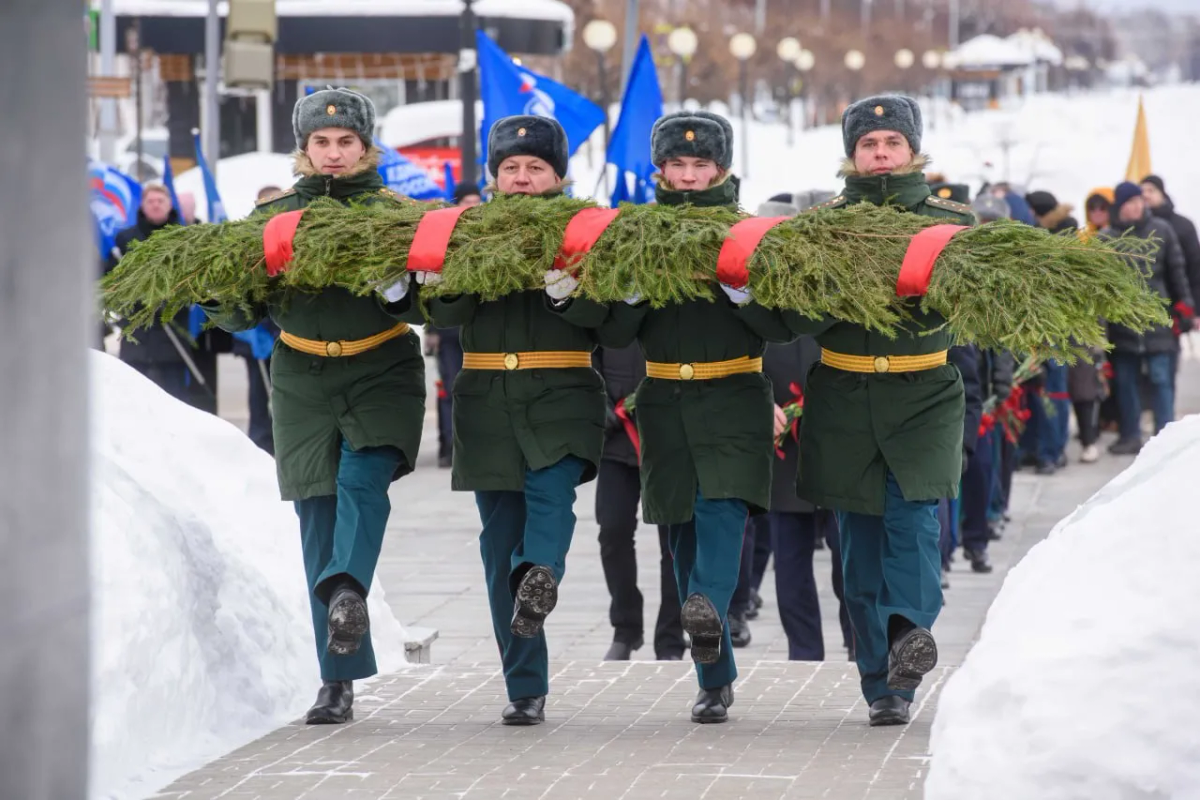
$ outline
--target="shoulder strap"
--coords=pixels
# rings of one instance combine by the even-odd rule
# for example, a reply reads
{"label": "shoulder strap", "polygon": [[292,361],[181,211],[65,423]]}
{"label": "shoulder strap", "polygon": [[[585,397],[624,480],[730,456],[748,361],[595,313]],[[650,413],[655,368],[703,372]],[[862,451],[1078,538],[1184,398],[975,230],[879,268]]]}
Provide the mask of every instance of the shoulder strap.
{"label": "shoulder strap", "polygon": [[847,200],[844,194],[840,194],[835,197],[806,209],[801,213],[808,213],[816,211],[842,207],[846,204]]}

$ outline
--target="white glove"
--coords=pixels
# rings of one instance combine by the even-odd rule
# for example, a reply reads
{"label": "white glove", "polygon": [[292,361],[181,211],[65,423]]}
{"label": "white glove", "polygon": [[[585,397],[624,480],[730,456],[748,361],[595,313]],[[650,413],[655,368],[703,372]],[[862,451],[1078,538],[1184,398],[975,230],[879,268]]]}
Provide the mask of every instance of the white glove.
{"label": "white glove", "polygon": [[442,283],[443,279],[439,272],[417,271],[415,273],[417,284],[432,287]]}
{"label": "white glove", "polygon": [[378,292],[388,303],[396,303],[403,299],[407,295],[409,288],[411,279],[409,275],[405,275],[389,285],[376,288]]}
{"label": "white glove", "polygon": [[557,269],[547,271],[544,276],[546,287],[546,292],[553,301],[562,302],[569,298],[579,286],[578,280],[569,273]]}
{"label": "white glove", "polygon": [[730,300],[736,305],[741,306],[746,304],[752,299],[749,287],[741,289],[722,283],[721,288]]}
{"label": "white glove", "polygon": [[642,297],[640,293],[636,292],[630,296],[625,298],[624,302],[632,306],[637,305],[642,302]]}

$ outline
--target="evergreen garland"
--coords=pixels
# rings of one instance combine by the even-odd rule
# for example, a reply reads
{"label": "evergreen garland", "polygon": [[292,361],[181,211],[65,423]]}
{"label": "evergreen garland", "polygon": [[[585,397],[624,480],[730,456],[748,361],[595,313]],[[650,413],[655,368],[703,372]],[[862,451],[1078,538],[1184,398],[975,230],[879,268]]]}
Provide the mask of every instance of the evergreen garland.
{"label": "evergreen garland", "polygon": [[[1001,221],[956,234],[940,256],[921,309],[939,313],[957,339],[984,347],[1072,358],[1088,345],[1106,346],[1102,319],[1141,329],[1168,322],[1164,304],[1130,263],[1144,263],[1152,243],[1131,237],[1107,240],[1057,236],[1018,223]],[[199,301],[252,307],[286,289],[313,291],[335,285],[365,295],[402,277],[417,222],[433,205],[394,202],[350,207],[321,198],[308,205],[294,240],[295,257],[288,271],[275,279],[266,276],[261,235],[269,215],[259,214],[241,222],[168,228],[135,245],[102,285],[103,302],[108,311],[128,319],[130,331]],[[884,207],[860,204],[801,215],[777,226],[764,237],[751,262],[751,287],[756,301],[767,307],[792,309],[813,318],[827,314],[890,335],[911,315],[916,302],[895,297],[896,280],[910,239],[923,228],[945,221]],[[581,294],[601,302],[617,302],[636,293],[656,307],[697,298],[712,298],[718,254],[730,228],[742,216],[728,209],[628,204],[580,264]],[[466,211],[452,234],[439,287],[422,289],[422,296],[469,293],[491,301],[512,292],[542,289],[572,215],[593,203],[575,199],[507,196]]]}

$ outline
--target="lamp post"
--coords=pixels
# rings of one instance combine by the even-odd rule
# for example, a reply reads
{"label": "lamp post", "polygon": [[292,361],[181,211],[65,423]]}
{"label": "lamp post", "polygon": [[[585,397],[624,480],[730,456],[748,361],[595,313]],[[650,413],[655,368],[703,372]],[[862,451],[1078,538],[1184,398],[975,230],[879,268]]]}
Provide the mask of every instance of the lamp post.
{"label": "lamp post", "polygon": [[[815,67],[815,56],[810,50],[802,49],[795,60],[795,65],[803,77]],[[811,89],[808,85],[808,81],[806,77],[803,80],[802,92],[806,97],[811,95]],[[808,103],[806,98],[805,105],[806,117],[808,110]],[[808,120],[805,120],[805,127],[807,127]]]}
{"label": "lamp post", "polygon": [[894,60],[894,64],[901,72],[901,87],[904,91],[908,91],[907,71],[915,64],[915,55],[910,49],[902,48],[895,53]]}
{"label": "lamp post", "polygon": [[845,53],[844,62],[845,67],[850,70],[854,76],[853,83],[853,89],[854,99],[856,99],[861,90],[859,74],[864,67],[866,62],[865,56],[860,50],[853,49]]}
{"label": "lamp post", "polygon": [[687,26],[674,28],[667,37],[667,48],[678,58],[679,70],[679,92],[678,99],[681,110],[685,102],[688,84],[687,68],[698,47],[698,38],[694,31]]}
{"label": "lamp post", "polygon": [[930,130],[936,130],[936,125],[938,113],[937,104],[937,77],[936,73],[939,69],[941,65],[941,55],[938,51],[932,50],[927,50],[922,56],[922,65],[928,70],[935,73],[934,78],[934,84],[929,87],[932,114],[930,114]]}
{"label": "lamp post", "polygon": [[742,155],[741,172],[743,178],[749,178],[749,151],[748,118],[747,113],[749,89],[748,85],[747,62],[757,52],[757,42],[751,34],[745,33],[736,33],[730,40],[730,52],[739,63],[739,79],[741,99],[740,115],[742,124]]}
{"label": "lamp post", "polygon": [[461,182],[472,187],[477,184],[476,115],[475,116],[477,55],[476,46],[476,23],[472,5],[473,0],[464,0],[460,26],[460,46],[458,68],[460,79],[460,92],[462,100],[462,133],[460,138]]}
{"label": "lamp post", "polygon": [[616,43],[618,35],[616,27],[608,20],[596,19],[587,23],[582,31],[583,40],[587,47],[596,53],[597,59],[598,78],[600,86],[600,100],[604,113],[604,144],[607,149],[610,133],[609,110],[610,102],[607,81],[606,54]]}
{"label": "lamp post", "polygon": [[802,50],[801,42],[793,37],[784,37],[777,45],[776,52],[779,58],[784,62],[786,93],[786,110],[787,144],[791,147],[794,143],[793,105],[794,97],[793,76],[792,72],[795,67],[795,62]]}

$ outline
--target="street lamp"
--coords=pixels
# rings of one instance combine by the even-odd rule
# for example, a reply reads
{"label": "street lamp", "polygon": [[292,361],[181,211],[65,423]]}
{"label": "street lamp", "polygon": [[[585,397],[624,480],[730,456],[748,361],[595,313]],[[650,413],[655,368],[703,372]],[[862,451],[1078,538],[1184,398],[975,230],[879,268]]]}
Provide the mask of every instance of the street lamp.
{"label": "street lamp", "polygon": [[582,32],[583,39],[587,47],[596,53],[601,105],[604,111],[604,142],[606,150],[610,135],[609,112],[609,103],[605,54],[616,44],[618,35],[616,28],[611,22],[601,19],[594,19],[586,24]]}
{"label": "street lamp", "polygon": [[751,34],[745,33],[736,33],[730,40],[730,52],[739,64],[739,78],[741,98],[740,114],[742,123],[742,158],[741,169],[743,178],[749,178],[749,144],[747,111],[749,90],[748,85],[747,62],[757,52],[757,42]]}
{"label": "street lamp", "polygon": [[922,63],[925,68],[929,70],[937,70],[941,63],[941,56],[936,50],[927,50],[922,57]]}
{"label": "street lamp", "polygon": [[897,67],[902,70],[906,70],[912,67],[915,62],[915,57],[913,52],[906,48],[897,51],[894,58],[894,62]]}
{"label": "street lamp", "polygon": [[[815,67],[815,57],[811,50],[802,49],[795,59],[795,66],[804,76]],[[802,94],[807,98],[811,93],[807,78],[802,78]],[[806,98],[804,104],[805,119],[804,122],[806,128],[809,121],[808,117],[811,112]]]}
{"label": "street lamp", "polygon": [[857,100],[857,95],[861,93],[860,79],[859,74],[865,65],[866,61],[865,55],[860,50],[852,49],[845,54],[844,59],[844,66],[851,71],[854,76],[853,83],[853,94]]}
{"label": "street lamp", "polygon": [[795,62],[802,50],[799,40],[793,37],[784,37],[777,45],[776,52],[779,58],[784,62],[786,94],[786,114],[785,123],[787,127],[787,142],[789,146],[794,144],[793,108],[794,102],[794,83],[792,71],[795,67]]}
{"label": "street lamp", "polygon": [[462,133],[460,138],[461,180],[464,185],[475,186],[477,182],[477,122],[475,114],[475,106],[477,91],[477,80],[476,20],[473,9],[473,0],[464,0],[460,24],[460,45],[458,69],[460,81],[460,93],[462,100]]}
{"label": "street lamp", "polygon": [[681,110],[685,101],[688,85],[687,80],[687,68],[698,47],[698,37],[692,29],[685,26],[673,29],[668,36],[667,41],[668,49],[677,57],[679,65],[679,102]]}

